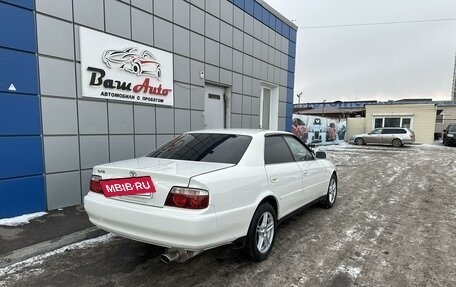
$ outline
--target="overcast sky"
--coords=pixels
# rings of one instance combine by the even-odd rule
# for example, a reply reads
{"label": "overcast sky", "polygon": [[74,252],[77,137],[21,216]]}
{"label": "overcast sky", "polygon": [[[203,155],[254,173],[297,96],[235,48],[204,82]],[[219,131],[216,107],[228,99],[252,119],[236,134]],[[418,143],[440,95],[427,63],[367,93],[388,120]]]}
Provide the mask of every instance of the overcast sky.
{"label": "overcast sky", "polygon": [[[377,100],[392,100],[410,98],[431,98],[435,100],[450,100],[456,49],[456,21],[441,21],[417,23],[327,28],[305,28],[305,27],[426,20],[441,19],[456,19],[456,0],[279,0],[264,0],[270,5],[298,26],[297,52],[295,82],[295,95],[302,92],[301,103],[326,101]],[[298,102],[296,95],[294,102]]]}

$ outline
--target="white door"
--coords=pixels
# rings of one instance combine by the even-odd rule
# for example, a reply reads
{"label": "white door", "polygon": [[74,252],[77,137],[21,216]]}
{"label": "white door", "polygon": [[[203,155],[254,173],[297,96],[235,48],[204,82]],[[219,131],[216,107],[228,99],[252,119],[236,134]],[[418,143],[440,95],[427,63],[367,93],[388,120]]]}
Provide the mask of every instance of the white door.
{"label": "white door", "polygon": [[296,161],[282,136],[269,136],[265,138],[265,169],[267,174],[270,190],[274,192],[279,198],[280,202],[279,207],[279,218],[295,210],[303,205],[303,179],[301,169]]}
{"label": "white door", "polygon": [[225,98],[224,96],[225,88],[217,86],[210,85],[206,85],[205,89],[204,110],[204,121],[205,129],[216,129],[225,127]]}

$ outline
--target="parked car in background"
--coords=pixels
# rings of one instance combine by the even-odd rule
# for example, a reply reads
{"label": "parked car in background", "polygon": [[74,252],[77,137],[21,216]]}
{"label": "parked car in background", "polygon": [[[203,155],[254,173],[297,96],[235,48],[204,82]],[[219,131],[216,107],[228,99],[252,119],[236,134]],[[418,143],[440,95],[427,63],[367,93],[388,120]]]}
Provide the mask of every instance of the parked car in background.
{"label": "parked car in background", "polygon": [[293,118],[292,121],[292,133],[299,138],[305,143],[307,141],[308,137],[308,130],[305,124],[301,119],[297,118]]}
{"label": "parked car in background", "polygon": [[349,142],[352,144],[360,145],[369,144],[381,144],[392,145],[396,147],[400,147],[406,144],[411,144],[415,142],[415,133],[411,130],[407,128],[388,128],[377,128],[372,130],[366,134],[360,134],[352,136]]}
{"label": "parked car in background", "polygon": [[89,192],[84,199],[84,205],[90,221],[102,229],[127,238],[166,247],[166,251],[161,257],[163,262],[177,261],[182,262],[205,250],[230,243],[242,246],[253,261],[265,260],[273,248],[278,222],[302,207],[318,202],[328,209],[335,204],[337,193],[337,176],[334,165],[327,160],[324,152],[313,153],[305,144],[291,133],[261,130],[206,130],[185,133],[144,157],[94,166]]}
{"label": "parked car in background", "polygon": [[456,123],[452,123],[454,124],[449,124],[445,130],[443,130],[443,144],[447,146],[450,145],[456,145]]}

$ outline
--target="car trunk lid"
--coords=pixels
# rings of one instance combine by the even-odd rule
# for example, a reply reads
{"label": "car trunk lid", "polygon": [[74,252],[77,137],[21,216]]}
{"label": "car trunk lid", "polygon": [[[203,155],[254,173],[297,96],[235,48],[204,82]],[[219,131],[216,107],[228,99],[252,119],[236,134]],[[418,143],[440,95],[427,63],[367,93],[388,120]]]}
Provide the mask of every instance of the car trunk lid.
{"label": "car trunk lid", "polygon": [[163,207],[169,192],[173,186],[187,187],[191,178],[195,176],[234,166],[233,164],[218,163],[191,161],[186,161],[155,158],[144,157],[106,164],[94,167],[94,173],[101,176],[102,180],[109,179],[113,179],[137,177],[150,176],[155,187],[156,192],[151,194],[144,194],[110,197],[111,199],[139,203],[152,206]]}

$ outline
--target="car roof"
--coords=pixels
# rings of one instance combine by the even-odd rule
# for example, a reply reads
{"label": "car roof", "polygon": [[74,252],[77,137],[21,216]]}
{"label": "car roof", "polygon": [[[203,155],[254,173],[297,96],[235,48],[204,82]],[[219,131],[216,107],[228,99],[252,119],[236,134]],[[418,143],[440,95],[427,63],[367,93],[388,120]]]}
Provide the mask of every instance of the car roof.
{"label": "car roof", "polygon": [[290,134],[292,133],[281,131],[277,131],[261,129],[230,129],[226,128],[228,129],[213,129],[199,130],[187,132],[188,133],[207,133],[228,134],[245,135],[252,136],[262,135],[277,134]]}

